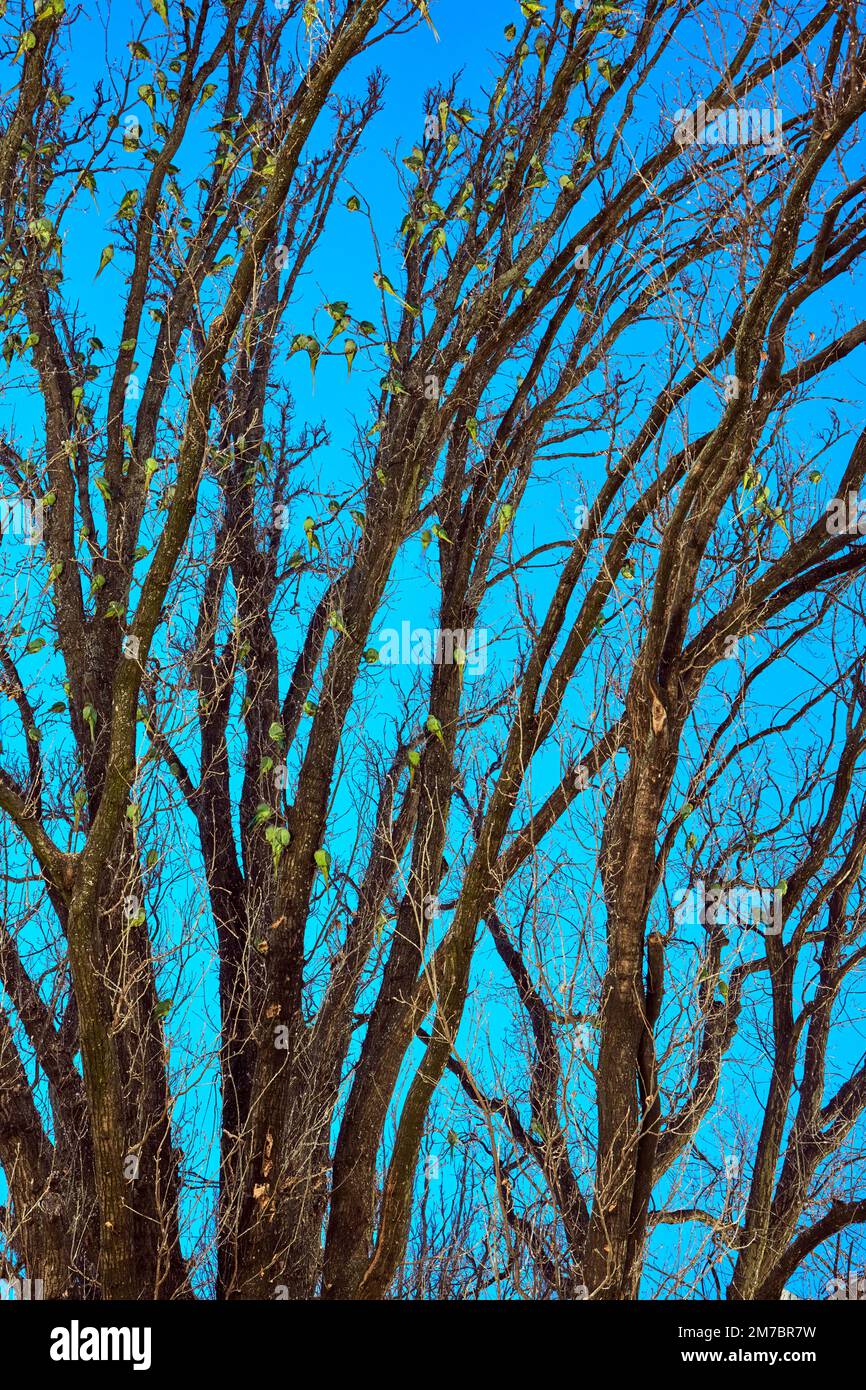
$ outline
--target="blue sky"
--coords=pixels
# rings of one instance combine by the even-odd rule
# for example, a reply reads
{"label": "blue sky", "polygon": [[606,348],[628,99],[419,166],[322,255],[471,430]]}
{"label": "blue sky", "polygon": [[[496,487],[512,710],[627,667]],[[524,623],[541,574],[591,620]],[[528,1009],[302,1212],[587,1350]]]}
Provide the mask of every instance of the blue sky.
{"label": "blue sky", "polygon": [[[424,24],[395,44],[376,46],[342,86],[360,95],[366,68],[381,64],[388,76],[384,108],[365,133],[363,152],[351,169],[350,184],[373,206],[386,269],[397,286],[400,282],[399,260],[393,248],[404,209],[390,157],[406,155],[423,128],[425,92],[462,70],[458,92],[473,100],[481,86],[489,90],[495,66],[489,50],[501,46],[503,26],[518,14],[510,0],[440,0],[433,10],[438,42]],[[164,993],[178,999],[177,1036],[192,1032],[191,1052],[175,1051],[176,1065],[189,1064],[193,1083],[178,1112],[182,1128],[195,1119],[196,1143],[190,1166],[199,1177],[214,1177],[213,1133],[218,1120],[211,1055],[216,1040],[214,984],[207,917],[182,855],[190,853],[193,870],[199,869],[192,841],[170,852],[169,891],[155,909],[169,938],[182,923],[202,926],[178,981],[173,964],[166,973]],[[351,451],[355,418],[366,421],[383,366],[378,361],[367,367],[360,356],[349,379],[342,356],[320,360],[313,388],[306,357],[301,352],[282,364],[281,377],[290,385],[300,419],[327,422],[332,436],[321,464],[320,487],[337,492],[355,478]],[[287,323],[288,334],[307,331],[323,303],[345,298],[356,316],[377,320],[380,297],[372,281],[373,257],[367,221],[338,206]],[[110,237],[106,224],[123,190],[123,175],[103,184],[92,207],[85,198],[69,224],[64,266],[82,310],[109,351],[116,340],[124,261],[121,256],[94,282],[99,253]],[[515,533],[525,547],[568,534],[578,502],[603,472],[603,460],[579,469],[569,466],[532,489]],[[424,556],[417,547],[402,559],[395,588],[375,632],[404,621],[429,623],[435,595],[429,580],[436,548]],[[106,75],[101,12],[96,9],[77,28],[69,80],[82,96]],[[648,143],[660,119],[701,94],[700,77],[688,78],[684,54],[673,52],[662,84],[665,100],[644,98],[645,135]],[[366,730],[393,731],[401,691],[414,673],[378,671],[367,677],[377,688],[362,696],[369,711]],[[469,1010],[464,1037],[487,1030],[495,1053],[512,1038],[510,1009],[496,1005],[477,1020]],[[348,854],[355,830],[354,798],[337,794],[333,854],[338,865]],[[138,7],[114,1],[109,10],[109,44],[114,52],[126,42]],[[748,1124],[757,1116],[761,1090],[749,1098],[736,1065],[721,1103],[743,1109]],[[644,322],[630,338],[634,361],[650,365],[662,341],[660,330]],[[27,659],[24,668],[41,687],[49,682],[58,696],[63,675],[46,650]],[[560,759],[555,751],[541,759],[532,776],[537,797],[561,775]],[[788,667],[783,691],[777,672],[762,695],[768,704],[788,698],[805,676]],[[38,403],[19,392],[15,398],[15,420],[24,432],[38,419]],[[802,414],[795,428],[804,442],[823,423],[825,406],[818,404]],[[715,410],[716,393],[709,386],[688,424],[698,432]],[[855,1062],[865,1046],[859,1025],[847,1037],[838,1063]],[[578,811],[562,828],[559,845],[574,846],[583,830]],[[505,587],[486,618],[494,632],[509,614]],[[478,982],[498,971],[492,953],[483,945],[478,957]],[[540,611],[556,576],[549,572],[538,575],[534,594]],[[503,673],[514,652],[507,641],[492,655]],[[285,672],[294,661],[293,625],[286,624]],[[833,382],[838,394],[854,394],[847,368]],[[592,853],[586,845],[579,873],[590,874]],[[583,691],[578,691],[571,721],[579,725]],[[646,374],[645,401],[654,399],[651,367]],[[162,783],[147,793],[158,800],[167,794]],[[828,317],[835,311],[838,293],[828,295]],[[823,505],[822,489],[815,489],[816,510]],[[140,104],[132,107],[144,121],[148,113]],[[853,285],[846,312],[856,306]],[[575,899],[572,912],[588,911]],[[683,874],[682,861],[670,872]],[[566,738],[579,739],[574,727]]]}

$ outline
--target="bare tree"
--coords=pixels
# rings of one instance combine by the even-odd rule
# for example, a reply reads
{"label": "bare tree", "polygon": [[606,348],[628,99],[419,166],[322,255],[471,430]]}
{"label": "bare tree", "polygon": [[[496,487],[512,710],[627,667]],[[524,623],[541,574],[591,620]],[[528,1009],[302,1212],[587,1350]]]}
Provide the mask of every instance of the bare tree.
{"label": "bare tree", "polygon": [[[866,954],[861,889],[866,833],[861,534],[857,509],[866,444],[850,363],[866,332],[845,301],[866,244],[866,202],[855,137],[866,107],[866,55],[857,3],[757,5],[746,16],[707,3],[517,4],[489,90],[465,96],[459,78],[431,88],[393,176],[406,210],[398,232],[353,177],[353,159],[386,94],[384,75],[355,70],[382,39],[382,61],[432,18],[418,0],[154,5],[85,110],[68,99],[64,74],[82,22],[51,0],[4,37],[19,78],[5,105],[0,161],[5,398],[15,406],[0,452],[18,512],[42,518],[42,539],[26,552],[7,528],[9,615],[3,625],[5,916],[0,943],[0,1159],[9,1191],[1,1222],[8,1268],[38,1275],[52,1298],[638,1297],[641,1292],[776,1299],[801,1267],[827,1282],[857,1266],[866,1190],[859,1134],[866,1097],[858,971]],[[117,208],[96,272],[117,296],[119,348],[102,346],[68,269],[84,198],[104,188]],[[373,405],[335,463],[339,425],[296,403],[309,369],[325,393],[347,369]],[[348,213],[360,229],[378,321],[354,313],[327,232]]]}

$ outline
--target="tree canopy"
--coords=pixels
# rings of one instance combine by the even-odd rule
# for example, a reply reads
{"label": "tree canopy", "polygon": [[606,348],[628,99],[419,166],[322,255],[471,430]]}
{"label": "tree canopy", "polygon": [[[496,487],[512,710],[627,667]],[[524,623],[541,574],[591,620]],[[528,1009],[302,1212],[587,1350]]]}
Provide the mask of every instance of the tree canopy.
{"label": "tree canopy", "polygon": [[[866,46],[858,2],[661,0],[480,5],[462,64],[459,7],[413,0],[170,0],[114,5],[107,24],[60,0],[20,0],[0,19],[0,350],[2,357],[0,608],[0,813],[4,910],[0,934],[0,1270],[43,1278],[47,1297],[106,1299],[770,1298],[831,1288],[862,1268],[866,1211],[863,861],[866,854],[862,351],[866,329],[853,293],[866,249],[866,181],[857,137],[866,111]],[[423,49],[433,78],[396,125],[388,80]]]}

